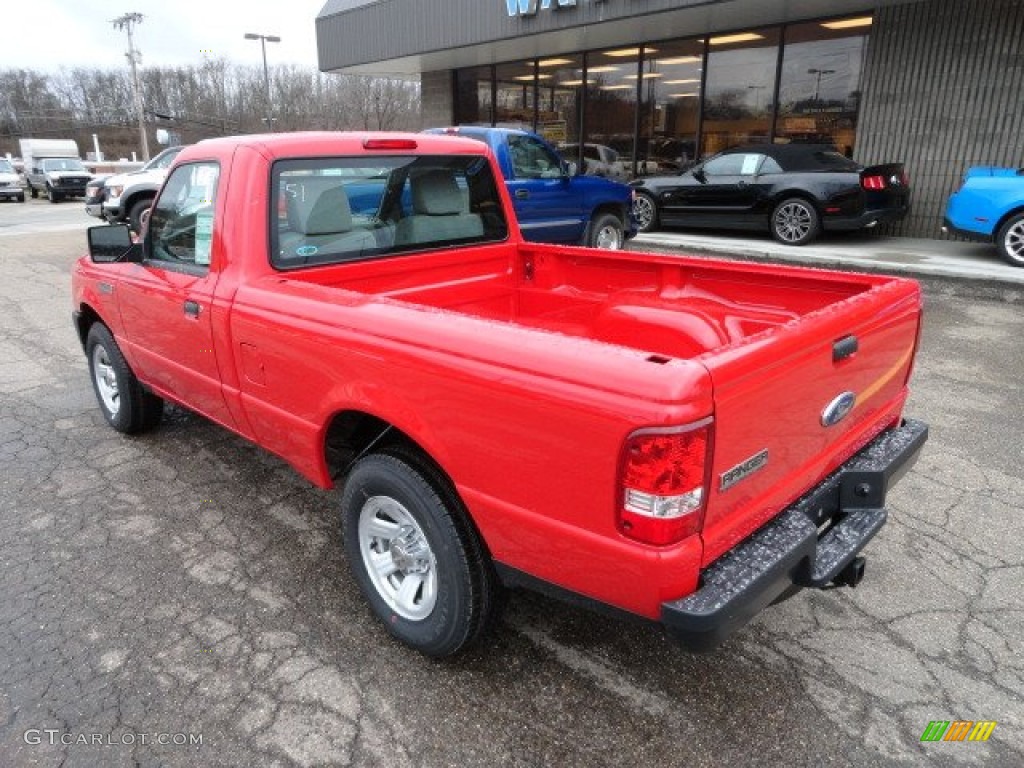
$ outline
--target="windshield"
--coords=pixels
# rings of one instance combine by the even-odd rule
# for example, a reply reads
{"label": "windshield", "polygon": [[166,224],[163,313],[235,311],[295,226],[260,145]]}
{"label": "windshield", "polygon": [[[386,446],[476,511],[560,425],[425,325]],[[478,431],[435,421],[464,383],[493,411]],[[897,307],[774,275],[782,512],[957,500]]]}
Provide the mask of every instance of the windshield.
{"label": "windshield", "polygon": [[142,170],[167,169],[172,165],[177,156],[184,147],[174,147],[163,151],[143,166]]}
{"label": "windshield", "polygon": [[42,167],[45,172],[60,171],[76,171],[87,172],[81,161],[77,158],[53,158],[42,160]]}
{"label": "windshield", "polygon": [[13,167],[10,162],[5,159],[0,159],[0,173],[15,173],[15,169]]}

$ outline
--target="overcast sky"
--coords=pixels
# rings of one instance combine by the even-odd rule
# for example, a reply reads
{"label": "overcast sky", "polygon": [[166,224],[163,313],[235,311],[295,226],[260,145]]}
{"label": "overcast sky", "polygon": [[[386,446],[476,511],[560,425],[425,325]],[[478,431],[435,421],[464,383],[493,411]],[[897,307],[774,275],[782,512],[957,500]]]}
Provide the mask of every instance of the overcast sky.
{"label": "overcast sky", "polygon": [[51,71],[63,67],[89,67],[112,68],[126,66],[127,36],[109,21],[131,11],[141,13],[145,19],[134,29],[135,45],[142,54],[142,67],[200,65],[205,57],[223,58],[242,64],[262,65],[261,42],[243,39],[246,32],[280,36],[281,43],[267,43],[268,64],[291,63],[317,68],[315,19],[326,0],[242,0],[238,3],[213,0],[109,0],[5,0],[3,4],[3,34],[0,46],[0,69],[18,67]]}

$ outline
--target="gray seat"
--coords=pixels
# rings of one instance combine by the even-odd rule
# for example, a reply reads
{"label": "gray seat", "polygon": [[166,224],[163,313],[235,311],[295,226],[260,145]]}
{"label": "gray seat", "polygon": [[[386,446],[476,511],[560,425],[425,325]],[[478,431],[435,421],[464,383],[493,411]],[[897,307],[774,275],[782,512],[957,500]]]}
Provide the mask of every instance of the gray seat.
{"label": "gray seat", "polygon": [[412,245],[443,241],[482,238],[484,233],[483,223],[480,216],[469,212],[467,195],[459,188],[452,173],[441,169],[434,169],[410,178],[413,215],[401,219],[397,224],[395,232],[395,245]]}
{"label": "gray seat", "polygon": [[313,257],[321,253],[349,253],[356,255],[377,247],[376,239],[368,230],[354,229],[351,211],[347,195],[337,178],[312,177],[291,183],[286,201],[289,232],[281,237],[281,257],[285,259],[300,259]]}

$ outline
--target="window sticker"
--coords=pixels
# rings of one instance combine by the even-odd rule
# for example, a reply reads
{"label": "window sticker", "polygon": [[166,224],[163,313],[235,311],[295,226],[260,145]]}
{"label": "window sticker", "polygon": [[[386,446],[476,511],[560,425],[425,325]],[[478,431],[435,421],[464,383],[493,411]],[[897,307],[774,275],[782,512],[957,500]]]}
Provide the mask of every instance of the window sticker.
{"label": "window sticker", "polygon": [[741,171],[741,175],[755,175],[760,159],[760,155],[754,154],[748,154],[743,156],[743,161]]}
{"label": "window sticker", "polygon": [[200,265],[209,265],[212,246],[213,214],[212,211],[197,212],[195,226],[195,264]]}

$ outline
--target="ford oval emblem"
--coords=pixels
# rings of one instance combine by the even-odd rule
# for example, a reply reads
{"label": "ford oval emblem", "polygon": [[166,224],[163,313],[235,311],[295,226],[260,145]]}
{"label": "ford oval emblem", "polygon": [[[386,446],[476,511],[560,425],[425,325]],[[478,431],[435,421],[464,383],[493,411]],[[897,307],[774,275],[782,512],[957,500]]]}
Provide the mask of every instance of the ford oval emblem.
{"label": "ford oval emblem", "polygon": [[846,417],[853,409],[856,403],[856,395],[852,392],[848,391],[842,393],[830,402],[823,410],[821,416],[821,424],[825,427],[830,427],[836,425]]}

